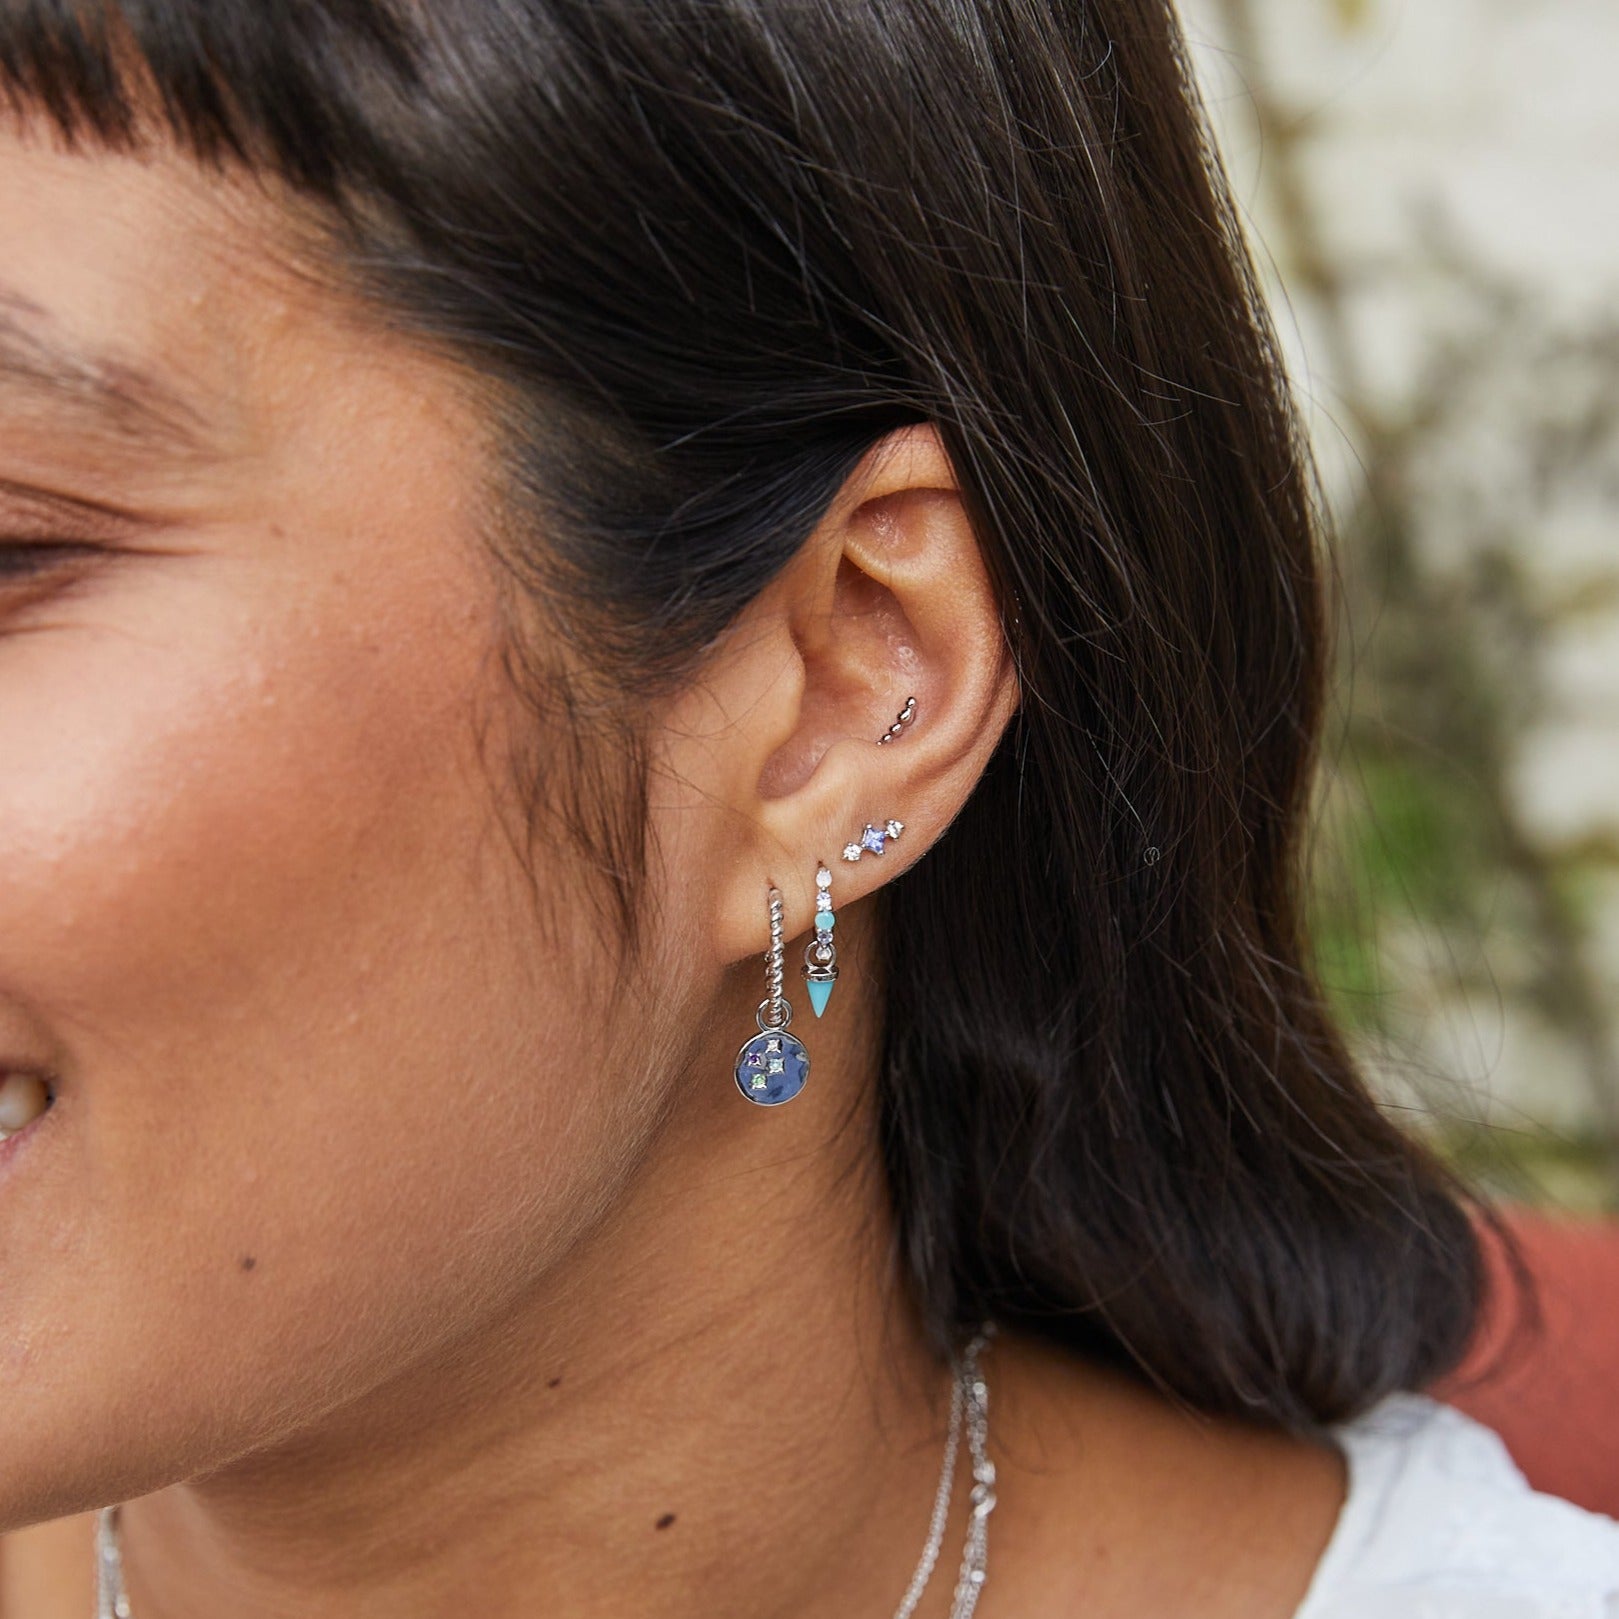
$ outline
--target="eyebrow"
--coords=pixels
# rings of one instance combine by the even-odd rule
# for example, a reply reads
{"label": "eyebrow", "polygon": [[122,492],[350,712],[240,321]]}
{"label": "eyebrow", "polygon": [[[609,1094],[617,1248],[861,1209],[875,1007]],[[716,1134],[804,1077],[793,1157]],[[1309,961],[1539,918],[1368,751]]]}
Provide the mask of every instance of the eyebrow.
{"label": "eyebrow", "polygon": [[112,352],[97,352],[78,347],[57,334],[48,311],[24,296],[0,286],[0,402],[13,395],[31,396],[83,416],[92,427],[138,450],[194,457],[212,449],[209,419],[182,392],[152,372]]}

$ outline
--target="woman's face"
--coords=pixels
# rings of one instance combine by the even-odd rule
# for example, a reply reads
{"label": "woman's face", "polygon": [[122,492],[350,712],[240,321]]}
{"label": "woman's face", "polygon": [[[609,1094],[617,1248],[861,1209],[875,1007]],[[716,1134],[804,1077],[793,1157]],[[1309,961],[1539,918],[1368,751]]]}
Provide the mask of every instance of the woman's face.
{"label": "woman's face", "polygon": [[[283,1432],[494,1315],[562,1246],[644,1140],[646,1063],[618,1063],[596,988],[603,973],[560,847],[542,867],[541,905],[511,849],[522,812],[499,769],[518,705],[499,675],[496,587],[479,536],[478,420],[448,366],[385,336],[273,254],[269,203],[175,159],[72,156],[11,132],[0,151],[0,1061],[58,1075],[53,1109],[0,1150],[0,1527],[135,1494]],[[43,539],[68,546],[36,568],[18,547]]]}

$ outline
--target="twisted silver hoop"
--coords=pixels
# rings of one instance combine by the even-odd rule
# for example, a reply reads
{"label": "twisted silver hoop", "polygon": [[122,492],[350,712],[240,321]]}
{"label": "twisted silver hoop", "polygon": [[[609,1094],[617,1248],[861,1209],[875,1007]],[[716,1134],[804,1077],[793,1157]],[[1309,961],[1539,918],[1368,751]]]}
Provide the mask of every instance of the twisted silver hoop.
{"label": "twisted silver hoop", "polygon": [[785,1028],[791,1023],[792,1009],[783,994],[783,902],[779,890],[771,885],[768,899],[770,941],[766,956],[766,996],[759,1004],[756,1015],[760,1031]]}

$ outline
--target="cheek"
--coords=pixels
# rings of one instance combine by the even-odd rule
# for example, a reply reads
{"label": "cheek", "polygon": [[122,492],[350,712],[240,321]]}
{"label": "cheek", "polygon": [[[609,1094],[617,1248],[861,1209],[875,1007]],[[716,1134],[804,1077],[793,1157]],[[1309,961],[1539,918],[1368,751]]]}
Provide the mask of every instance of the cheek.
{"label": "cheek", "polygon": [[[386,609],[355,621],[344,592],[299,591],[218,557],[137,558],[120,579],[102,579],[0,652],[0,753],[11,765],[0,788],[0,936],[27,946],[0,945],[0,988],[38,1006],[71,1044],[144,1029],[152,1041],[173,1040],[177,1058],[198,1025],[316,989],[335,945],[362,979],[381,914],[403,898],[431,837],[462,832],[475,806],[460,739],[475,699],[469,632],[440,637],[434,662],[398,655],[414,624],[390,629]],[[318,960],[305,954],[317,939],[326,941]]]}
{"label": "cheek", "polygon": [[[23,1407],[36,1440],[65,1458],[77,1423],[87,1445],[111,1423],[279,1421],[313,1390],[296,1380],[375,1376],[386,1351],[468,1311],[534,1227],[580,1201],[597,1165],[606,1102],[573,1082],[594,1067],[590,940],[542,927],[495,818],[495,780],[475,746],[478,714],[501,711],[487,646],[493,614],[464,576],[394,596],[350,588],[338,574],[312,584],[202,556],[142,559],[44,615],[37,631],[0,639],[0,996],[36,1021],[64,1052],[62,1093],[22,1174],[0,1189],[0,1344],[9,1346],[8,1385],[40,1392]],[[191,1409],[171,1374],[185,1358],[220,1409]],[[27,1435],[9,1425],[5,1443],[29,1477]]]}

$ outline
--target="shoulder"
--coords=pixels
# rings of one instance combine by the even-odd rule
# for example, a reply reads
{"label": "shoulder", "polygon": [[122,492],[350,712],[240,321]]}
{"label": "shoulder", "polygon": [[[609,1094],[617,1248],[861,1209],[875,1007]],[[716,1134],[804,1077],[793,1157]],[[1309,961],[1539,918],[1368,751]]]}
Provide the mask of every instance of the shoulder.
{"label": "shoulder", "polygon": [[1333,1432],[1348,1464],[1349,1489],[1336,1526],[1296,1619],[1619,1619],[1619,1521],[1532,1489],[1493,1429],[1429,1396],[1408,1393],[1391,1396]]}

